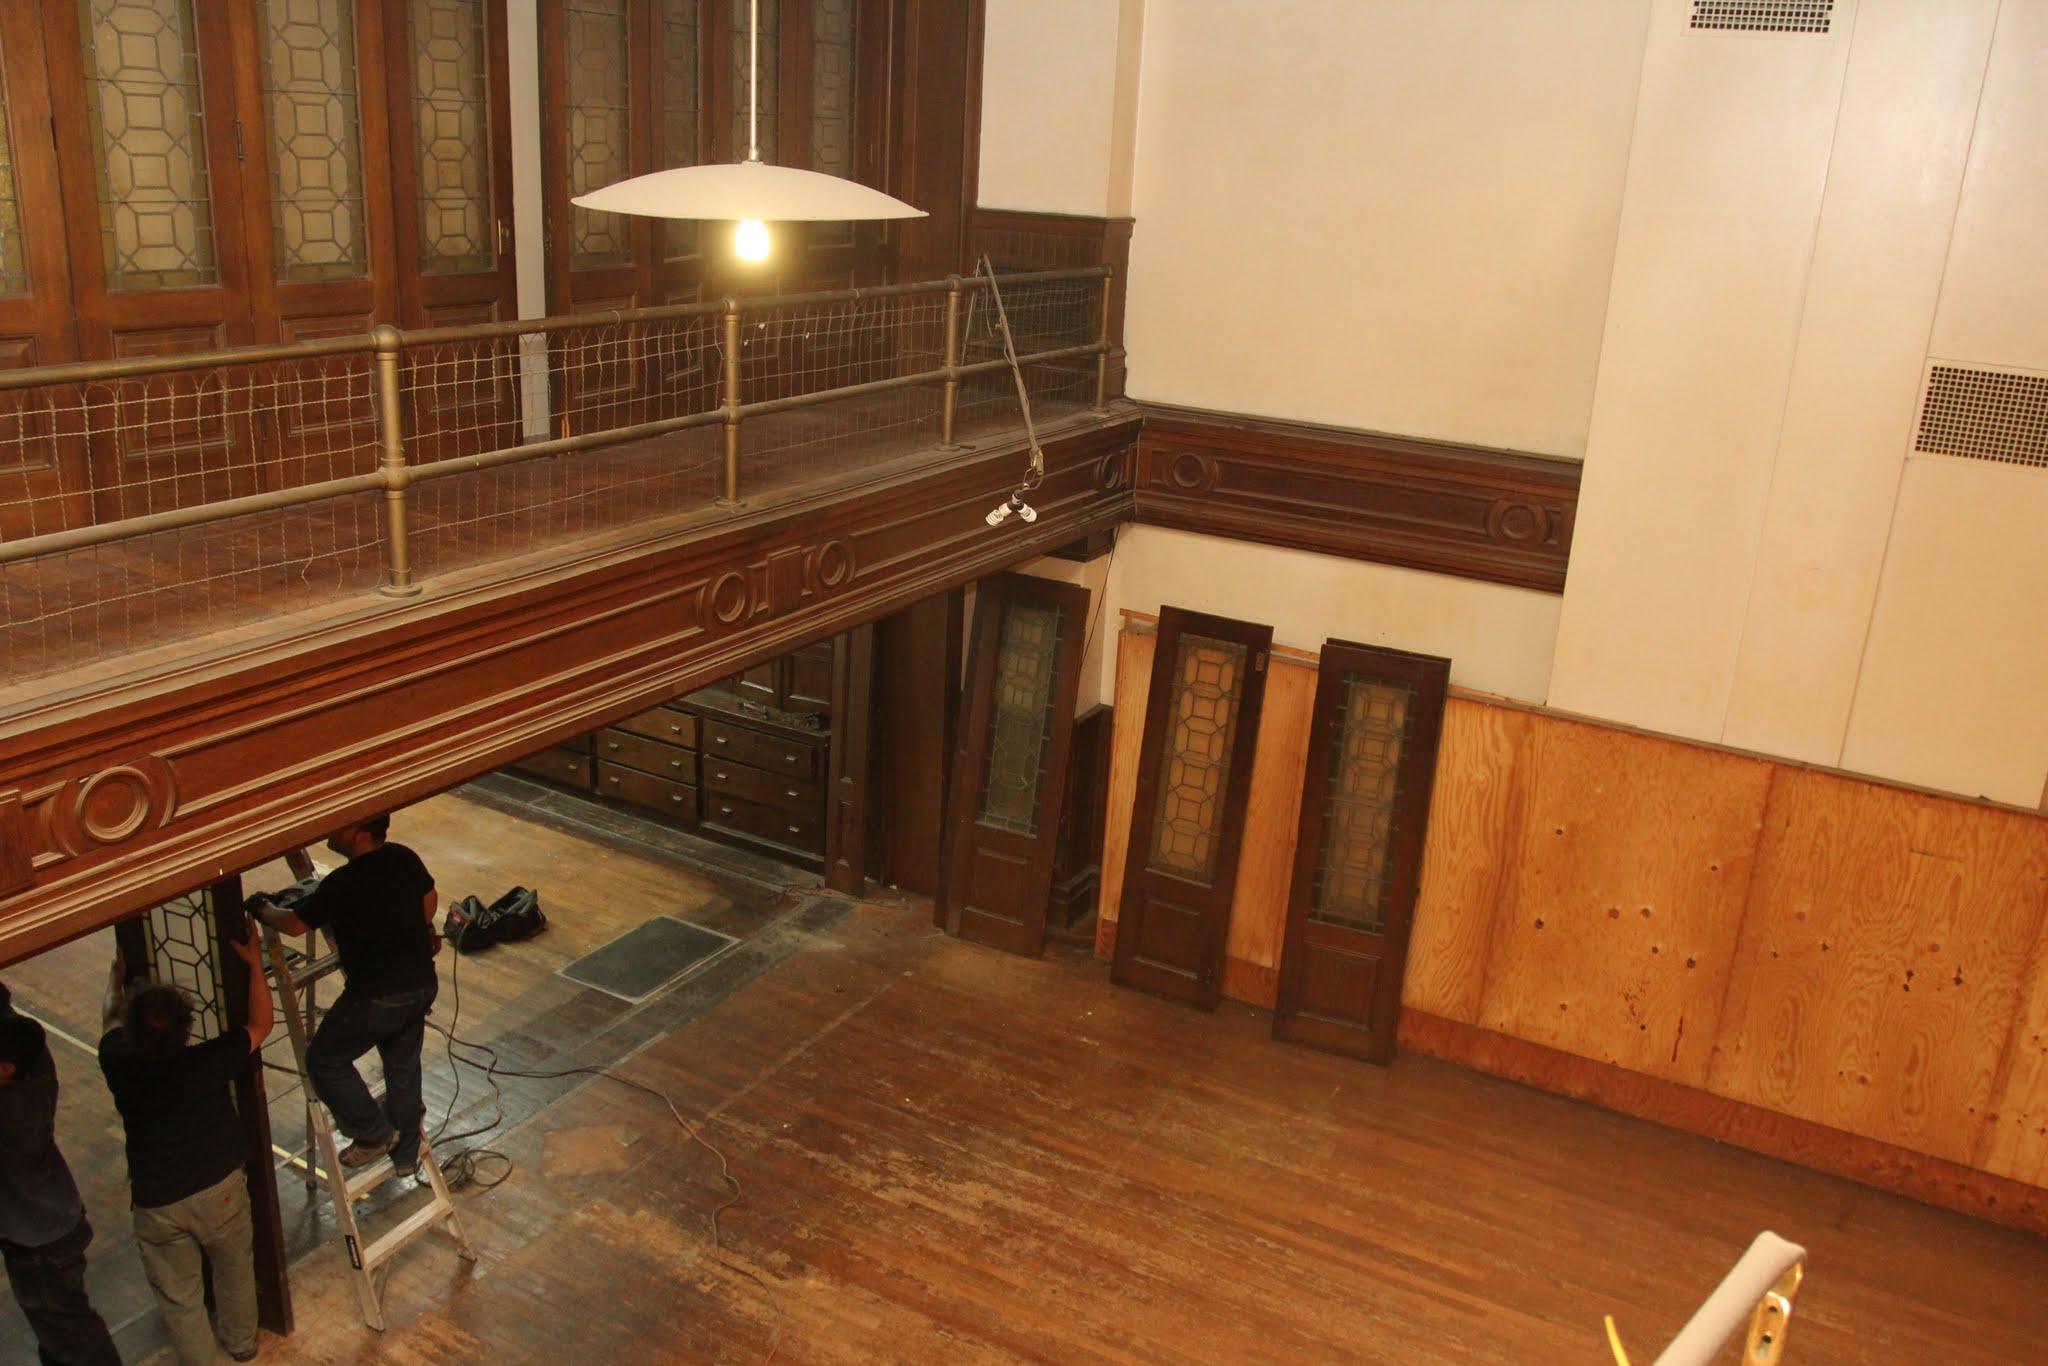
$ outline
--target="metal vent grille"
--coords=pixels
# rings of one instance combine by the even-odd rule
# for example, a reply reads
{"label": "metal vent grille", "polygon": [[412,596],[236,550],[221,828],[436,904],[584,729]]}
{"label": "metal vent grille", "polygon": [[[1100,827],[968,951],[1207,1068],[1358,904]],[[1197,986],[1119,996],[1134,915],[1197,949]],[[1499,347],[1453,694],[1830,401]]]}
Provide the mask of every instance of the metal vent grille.
{"label": "metal vent grille", "polygon": [[1694,0],[1690,23],[1692,29],[1738,31],[1796,33],[1829,33],[1835,0]]}
{"label": "metal vent grille", "polygon": [[1916,451],[2048,469],[2048,376],[1936,364],[1930,368],[1914,444]]}

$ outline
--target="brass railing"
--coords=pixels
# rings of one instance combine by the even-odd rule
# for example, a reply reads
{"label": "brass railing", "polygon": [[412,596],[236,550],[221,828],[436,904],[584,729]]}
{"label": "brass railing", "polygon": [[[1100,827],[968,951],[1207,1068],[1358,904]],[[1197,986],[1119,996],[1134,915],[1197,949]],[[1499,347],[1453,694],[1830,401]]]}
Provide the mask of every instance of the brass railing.
{"label": "brass railing", "polygon": [[[215,431],[240,423],[247,443],[271,443],[243,463],[271,471],[271,487],[213,497],[208,486],[237,481],[204,464],[156,477],[172,507],[155,508],[158,492],[144,483],[39,487],[24,473],[21,497],[0,506],[30,533],[0,540],[0,567],[326,500],[381,494],[381,592],[397,597],[419,592],[411,532],[416,490],[452,476],[622,445],[703,426],[724,426],[721,506],[742,505],[748,420],[921,386],[935,386],[938,446],[957,450],[962,394],[974,379],[1006,368],[1000,355],[974,358],[969,321],[989,281],[953,275],[945,280],[416,330],[379,326],[368,335],[0,371],[0,445],[20,444],[23,470],[35,468],[31,450],[106,441],[139,447],[224,440]],[[1019,360],[1028,370],[1092,360],[1094,408],[1107,400],[1110,270],[1092,267],[1003,275],[1004,298],[1059,283],[1093,281],[1085,341],[1070,297],[1038,335],[1066,343],[1025,350],[1032,333],[1019,337]],[[746,328],[799,317],[863,342],[867,359],[748,372]],[[694,410],[664,414],[643,394],[578,404],[607,364],[661,371],[671,392],[702,397]],[[938,363],[902,368],[933,354],[890,334],[909,334],[913,304],[944,331]],[[422,423],[419,412],[441,400],[454,411],[469,390],[488,395],[469,407],[487,415],[471,425]],[[565,363],[558,355],[594,329],[609,329],[604,358]],[[294,481],[287,468],[310,467],[320,461],[369,466],[331,477]],[[811,374],[871,374],[854,382],[808,388]],[[374,415],[374,462],[363,448],[364,406]],[[452,448],[426,459],[414,458],[419,441]],[[715,403],[708,378],[712,346],[718,352]],[[37,516],[64,523],[59,530],[36,530]],[[94,469],[131,463],[92,457]]]}

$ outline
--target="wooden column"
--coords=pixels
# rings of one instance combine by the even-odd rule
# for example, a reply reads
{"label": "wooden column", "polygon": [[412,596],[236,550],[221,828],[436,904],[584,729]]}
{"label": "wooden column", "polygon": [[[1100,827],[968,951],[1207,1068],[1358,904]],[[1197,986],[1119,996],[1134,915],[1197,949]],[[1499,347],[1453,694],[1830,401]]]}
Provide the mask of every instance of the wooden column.
{"label": "wooden column", "polygon": [[864,895],[873,863],[869,808],[874,749],[876,630],[870,623],[840,634],[834,641],[831,709],[833,732],[829,750],[825,837],[825,881],[830,889],[852,896]]}
{"label": "wooden column", "polygon": [[957,726],[964,641],[964,591],[954,590],[925,599],[885,618],[878,624],[876,784],[875,806],[880,848],[877,876],[882,882],[925,895],[936,895],[941,867],[947,775]]}
{"label": "wooden column", "polygon": [[[254,1056],[235,1083],[235,1104],[241,1119],[249,1155],[246,1167],[250,1196],[260,1326],[287,1335],[294,1326],[281,1213],[272,1157],[272,1139],[261,1057]],[[231,948],[242,936],[258,932],[245,911],[240,877],[234,876],[215,881],[207,890],[207,902],[213,920],[216,962],[224,997],[227,1029],[246,1028],[251,990],[268,990],[261,976],[254,979]]]}

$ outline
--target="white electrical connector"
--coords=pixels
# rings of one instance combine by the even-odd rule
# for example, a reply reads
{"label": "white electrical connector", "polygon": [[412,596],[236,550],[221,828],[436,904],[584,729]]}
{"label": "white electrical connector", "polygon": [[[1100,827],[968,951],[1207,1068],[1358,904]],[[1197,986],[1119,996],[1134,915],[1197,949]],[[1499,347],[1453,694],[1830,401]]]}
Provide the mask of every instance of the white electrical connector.
{"label": "white electrical connector", "polygon": [[1026,523],[1036,522],[1038,515],[1034,508],[1013,495],[1010,499],[998,505],[987,514],[986,521],[991,527],[1000,525],[1014,515]]}

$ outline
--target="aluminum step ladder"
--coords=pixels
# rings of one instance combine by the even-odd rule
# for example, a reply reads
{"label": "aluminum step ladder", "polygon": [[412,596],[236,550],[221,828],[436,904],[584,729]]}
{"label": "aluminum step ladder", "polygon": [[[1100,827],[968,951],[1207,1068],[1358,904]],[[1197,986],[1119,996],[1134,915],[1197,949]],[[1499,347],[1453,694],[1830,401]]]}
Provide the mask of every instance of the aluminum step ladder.
{"label": "aluminum step ladder", "polygon": [[474,1263],[478,1255],[467,1235],[423,1126],[420,1138],[420,1170],[431,1189],[431,1201],[365,1243],[353,1205],[398,1173],[383,1157],[351,1173],[340,1164],[333,1123],[325,1105],[314,1096],[307,1067],[307,1051],[312,1033],[316,983],[339,970],[339,955],[330,945],[324,953],[311,952],[321,937],[308,935],[308,952],[290,947],[278,931],[262,926],[266,955],[307,1101],[310,1147],[308,1174],[309,1189],[316,1174],[326,1182],[353,1272],[366,1325],[380,1332],[385,1328],[379,1289],[380,1275],[403,1248],[428,1233],[440,1228],[453,1240],[463,1258]]}

